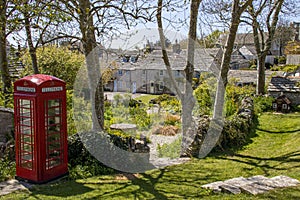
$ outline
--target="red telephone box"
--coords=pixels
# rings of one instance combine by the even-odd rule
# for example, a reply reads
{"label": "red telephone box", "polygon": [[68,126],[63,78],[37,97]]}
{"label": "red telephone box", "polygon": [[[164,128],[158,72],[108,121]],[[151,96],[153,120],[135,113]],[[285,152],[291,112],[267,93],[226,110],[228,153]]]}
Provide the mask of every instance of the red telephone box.
{"label": "red telephone box", "polygon": [[40,74],[27,76],[18,80],[14,83],[14,100],[16,152],[16,177],[22,179],[37,183],[42,183],[62,176],[68,173],[67,162],[67,132],[66,109],[66,91],[65,82],[52,76]]}

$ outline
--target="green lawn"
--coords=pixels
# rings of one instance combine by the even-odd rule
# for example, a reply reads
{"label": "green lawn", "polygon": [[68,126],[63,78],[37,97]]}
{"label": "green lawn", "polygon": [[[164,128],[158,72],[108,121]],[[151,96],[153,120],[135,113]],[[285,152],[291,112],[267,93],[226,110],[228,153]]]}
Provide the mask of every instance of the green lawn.
{"label": "green lawn", "polygon": [[300,186],[294,188],[280,189],[261,195],[253,196],[245,194],[236,195],[224,194],[215,194],[207,190],[201,189],[201,185],[215,181],[218,181],[241,176],[247,177],[255,175],[264,175],[270,177],[281,175],[286,175],[300,180],[300,114],[289,114],[285,115],[273,114],[263,114],[259,119],[260,124],[256,132],[256,137],[252,138],[252,142],[243,149],[231,155],[221,155],[211,156],[204,159],[195,159],[185,164],[165,168],[164,170],[156,170],[150,171],[144,174],[134,175],[127,175],[129,178],[117,176],[103,176],[95,177],[83,180],[64,180],[57,183],[39,186],[29,192],[19,192],[5,196],[0,199],[219,199],[288,199],[300,199]]}
{"label": "green lawn", "polygon": [[135,100],[141,100],[144,104],[148,105],[150,100],[154,99],[160,96],[161,95],[152,95],[148,94],[146,95],[142,95],[138,97],[135,98]]}

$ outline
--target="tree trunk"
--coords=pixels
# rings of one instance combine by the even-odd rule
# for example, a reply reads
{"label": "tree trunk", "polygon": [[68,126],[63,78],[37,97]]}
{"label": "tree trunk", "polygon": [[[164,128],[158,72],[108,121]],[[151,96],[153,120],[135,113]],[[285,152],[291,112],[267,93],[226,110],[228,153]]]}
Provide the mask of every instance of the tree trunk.
{"label": "tree trunk", "polygon": [[182,97],[181,101],[182,105],[182,130],[183,132],[181,150],[181,156],[185,156],[187,152],[188,148],[194,140],[196,133],[196,126],[192,116],[192,112],[195,105],[195,99],[193,95],[193,90],[192,85],[194,74],[194,62],[195,48],[195,44],[197,40],[197,23],[199,6],[202,0],[192,0],[190,10],[190,25],[188,38],[187,61],[185,71],[186,84],[185,85],[185,93]]}
{"label": "tree trunk", "polygon": [[34,73],[34,74],[38,74],[40,73],[38,67],[36,52],[36,49],[33,44],[31,32],[31,27],[29,19],[28,13],[24,13],[25,23],[25,28],[27,37],[27,41],[29,49],[29,52],[31,57],[32,65]]}
{"label": "tree trunk", "polygon": [[256,91],[257,95],[261,95],[265,94],[265,60],[266,56],[262,56],[264,55],[260,56],[257,60],[257,86]]}
{"label": "tree trunk", "polygon": [[231,23],[228,36],[223,53],[220,72],[218,76],[218,79],[216,95],[214,106],[214,110],[213,117],[215,119],[222,117],[225,98],[225,89],[227,85],[228,81],[227,77],[230,65],[231,56],[233,51],[236,34],[240,21],[240,17],[241,13],[239,10],[239,5],[235,3],[233,7]]}
{"label": "tree trunk", "polygon": [[234,0],[232,10],[230,27],[221,62],[221,67],[220,71],[218,75],[216,95],[214,104],[214,108],[212,120],[208,131],[206,136],[205,136],[200,149],[199,154],[199,158],[203,158],[214,148],[218,141],[222,131],[223,127],[223,113],[225,98],[225,91],[228,81],[227,77],[230,65],[231,56],[233,51],[235,38],[240,21],[241,15],[246,8],[253,0],[249,0],[244,3],[242,7],[239,0]]}
{"label": "tree trunk", "polygon": [[196,136],[195,125],[193,122],[192,112],[195,104],[195,100],[193,94],[192,82],[194,73],[194,56],[195,44],[197,37],[197,23],[198,11],[201,0],[192,0],[190,10],[191,11],[190,18],[190,27],[189,31],[188,40],[187,61],[185,69],[185,76],[186,80],[185,91],[184,93],[178,88],[175,80],[173,76],[172,70],[167,53],[164,41],[165,41],[165,37],[163,32],[162,19],[162,10],[163,2],[162,0],[158,0],[157,20],[162,48],[163,59],[173,87],[174,87],[177,94],[181,102],[182,106],[182,132],[183,132],[181,148],[181,156],[187,155],[187,150],[189,146],[193,141],[195,134]]}
{"label": "tree trunk", "polygon": [[[263,13],[267,16],[266,21],[266,23],[268,31],[268,35],[266,40],[265,42],[264,35],[264,31],[260,28],[261,26],[258,21],[257,18],[261,13],[263,9],[259,9],[258,11],[255,11],[253,5],[251,5],[250,14],[252,17],[252,27],[253,31],[255,48],[257,53],[257,83],[256,94],[261,95],[265,94],[265,60],[268,53],[271,48],[278,20],[278,17],[283,4],[284,0],[273,1],[273,7],[269,9],[271,11],[268,13]],[[259,37],[259,32],[261,36],[261,38],[259,38]]]}
{"label": "tree trunk", "polygon": [[90,97],[92,109],[93,130],[104,130],[104,94],[100,68],[99,53],[99,49],[97,46],[95,34],[95,29],[93,21],[93,17],[90,13],[91,8],[91,4],[89,0],[79,0],[79,6],[81,11],[80,14],[80,28],[82,35],[82,39],[88,73],[88,77],[90,92]]}
{"label": "tree trunk", "polygon": [[7,21],[6,14],[6,1],[1,1],[0,6],[0,58],[1,76],[3,84],[3,92],[5,96],[5,104],[4,106],[6,107],[8,103],[8,95],[12,92],[11,89],[12,84],[11,83],[11,78],[9,72],[7,56],[6,45],[6,25]]}

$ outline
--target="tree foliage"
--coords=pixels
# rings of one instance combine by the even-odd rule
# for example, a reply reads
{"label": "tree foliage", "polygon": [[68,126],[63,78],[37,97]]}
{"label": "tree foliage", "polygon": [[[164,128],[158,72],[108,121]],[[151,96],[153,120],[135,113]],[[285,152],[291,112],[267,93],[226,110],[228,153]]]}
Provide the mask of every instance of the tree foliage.
{"label": "tree foliage", "polygon": [[[75,53],[64,47],[60,47],[54,46],[48,45],[50,46],[42,47],[37,49],[37,60],[39,64],[39,70],[42,74],[46,74],[54,76],[59,78],[63,80],[67,83],[67,88],[72,90],[76,76],[77,72],[84,64],[84,55],[77,53]],[[28,75],[33,73],[33,70],[31,66],[31,58],[28,49],[22,57],[22,60],[25,66],[24,75]]]}

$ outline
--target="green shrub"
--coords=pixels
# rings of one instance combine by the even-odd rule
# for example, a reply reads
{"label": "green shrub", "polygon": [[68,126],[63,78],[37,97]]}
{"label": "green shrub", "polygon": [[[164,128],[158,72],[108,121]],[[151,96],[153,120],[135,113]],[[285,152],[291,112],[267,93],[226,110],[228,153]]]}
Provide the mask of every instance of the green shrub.
{"label": "green shrub", "polygon": [[197,111],[196,111],[198,115],[210,115],[211,111],[212,101],[210,94],[211,91],[210,90],[209,86],[207,82],[204,82],[198,86],[199,87],[194,90],[194,95],[196,99],[197,103]]}
{"label": "green shrub", "polygon": [[74,115],[73,102],[73,90],[67,90],[67,129],[68,129],[67,131],[68,135],[72,135],[76,133],[77,133],[77,131],[75,123],[73,116]]}
{"label": "green shrub", "polygon": [[286,57],[284,56],[279,56],[278,59],[278,64],[286,64]]}
{"label": "green shrub", "polygon": [[106,166],[92,156],[84,146],[78,134],[75,134],[68,137],[68,157],[69,169],[70,177],[74,179],[85,178],[97,175],[100,175],[111,174],[115,172],[114,170]]}
{"label": "green shrub", "polygon": [[254,110],[256,114],[258,114],[269,111],[272,111],[272,103],[274,100],[274,98],[269,96],[270,97],[262,96],[258,96],[254,98]]}
{"label": "green shrub", "polygon": [[160,104],[163,109],[168,112],[170,112],[174,114],[176,113],[180,113],[181,109],[181,105],[179,100],[176,97],[172,97],[167,100],[162,101]]}
{"label": "green shrub", "polygon": [[299,70],[300,65],[284,65],[282,66],[274,66],[270,69],[273,71],[280,71],[289,72],[293,72],[297,70],[298,68]]}
{"label": "green shrub", "polygon": [[235,102],[237,101],[233,98],[229,98],[231,99],[227,99],[225,102],[225,111],[226,117],[232,116],[234,114],[238,111],[238,102]]}
{"label": "green shrub", "polygon": [[138,106],[136,107],[131,107],[130,110],[130,115],[132,120],[134,124],[136,124],[139,129],[142,130],[148,129],[152,123],[152,121],[150,117],[145,109]]}
{"label": "green shrub", "polygon": [[257,65],[251,65],[250,68],[252,70],[256,70],[257,69]]}
{"label": "green shrub", "polygon": [[2,91],[0,94],[0,106],[7,108],[14,108],[14,102],[13,93],[12,91],[7,94],[4,94]]}
{"label": "green shrub", "polygon": [[235,115],[230,118],[231,119],[226,119],[223,129],[222,134],[222,139],[220,145],[223,149],[237,149],[241,147],[246,144],[254,132],[257,125],[257,120],[254,119],[256,118],[254,115],[253,119],[248,119],[237,116],[239,115]]}
{"label": "green shrub", "polygon": [[14,177],[16,172],[15,170],[16,168],[15,162],[10,160],[8,157],[3,157],[5,158],[0,158],[0,182],[3,181],[10,179]]}
{"label": "green shrub", "polygon": [[292,105],[291,110],[294,112],[300,112],[300,105]]}
{"label": "green shrub", "polygon": [[181,145],[182,137],[180,137],[173,142],[169,144],[165,144],[161,145],[158,144],[157,149],[159,158],[160,157],[167,157],[172,159],[180,157]]}
{"label": "green shrub", "polygon": [[176,113],[180,113],[181,109],[181,105],[179,100],[174,96],[172,96],[168,94],[162,94],[155,98],[150,100],[149,103],[152,104],[159,104],[164,110],[175,114]]}
{"label": "green shrub", "polygon": [[226,88],[225,105],[225,113],[227,117],[231,116],[237,112],[241,104],[241,101],[246,97],[253,96],[254,93],[255,95],[255,88],[252,86],[242,86],[244,87],[236,86],[235,80],[230,80],[230,81]]}
{"label": "green shrub", "polygon": [[91,103],[84,100],[84,97],[81,97],[73,96],[73,105],[74,107],[70,110],[75,114],[73,115],[72,116],[70,112],[69,115],[70,113],[69,117],[72,118],[74,115],[74,125],[76,125],[76,130],[73,131],[79,132],[88,131],[92,129],[91,109]]}

